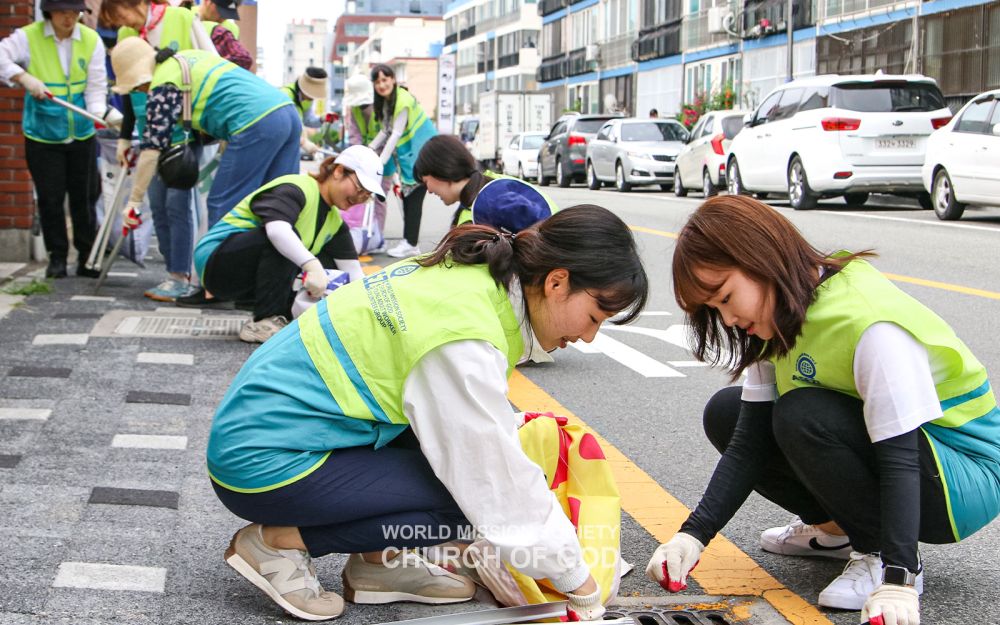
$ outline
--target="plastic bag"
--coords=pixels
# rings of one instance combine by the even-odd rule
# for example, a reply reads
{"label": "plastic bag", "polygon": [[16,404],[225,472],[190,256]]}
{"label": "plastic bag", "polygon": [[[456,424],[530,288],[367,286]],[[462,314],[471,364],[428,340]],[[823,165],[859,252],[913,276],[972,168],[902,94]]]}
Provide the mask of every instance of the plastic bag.
{"label": "plastic bag", "polygon": [[[297,292],[291,310],[293,318],[297,318],[309,308],[320,300],[313,299],[308,293],[306,289],[302,288],[302,275],[300,274],[293,283],[293,290]],[[334,269],[325,269],[327,277],[327,286],[323,296],[324,298],[341,286],[346,285],[349,281],[349,273]]]}

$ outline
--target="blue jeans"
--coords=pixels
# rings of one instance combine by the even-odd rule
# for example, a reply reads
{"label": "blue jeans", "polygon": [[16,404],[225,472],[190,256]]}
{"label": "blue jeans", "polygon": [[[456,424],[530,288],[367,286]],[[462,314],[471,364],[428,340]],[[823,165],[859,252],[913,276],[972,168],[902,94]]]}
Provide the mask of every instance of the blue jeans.
{"label": "blue jeans", "polygon": [[165,258],[167,272],[187,275],[191,273],[195,229],[192,191],[169,188],[165,185],[159,175],[155,175],[148,186],[147,193],[160,253]]}
{"label": "blue jeans", "polygon": [[282,175],[295,174],[300,172],[299,145],[302,128],[301,121],[294,106],[283,106],[268,114],[241,132],[231,137],[221,159],[207,201],[209,228],[245,197],[267,182]]}

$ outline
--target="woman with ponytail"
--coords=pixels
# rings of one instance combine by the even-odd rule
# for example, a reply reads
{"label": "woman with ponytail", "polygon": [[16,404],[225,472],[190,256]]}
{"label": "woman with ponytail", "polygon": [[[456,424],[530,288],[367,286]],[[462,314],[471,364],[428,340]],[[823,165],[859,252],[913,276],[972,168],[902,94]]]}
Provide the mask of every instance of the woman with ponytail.
{"label": "woman with ponytail", "polygon": [[[319,587],[310,558],[333,553],[351,553],[343,573],[345,598],[358,604],[405,600],[446,604],[469,600],[476,588],[470,579],[435,566],[408,549],[447,543],[471,524],[526,576],[548,579],[583,620],[599,618],[601,591],[583,560],[575,529],[550,491],[540,468],[525,457],[516,434],[517,418],[506,397],[508,375],[519,362],[579,340],[591,342],[603,321],[620,314],[614,324],[636,319],[647,299],[647,278],[628,227],[610,211],[595,205],[571,207],[515,235],[474,223],[453,229],[430,255],[402,261],[334,291],[255,352],[240,371],[215,414],[208,445],[208,469],[217,495],[230,512],[252,523],[236,533],[225,556],[229,564],[291,614],[306,619],[332,618],[343,611],[343,599]],[[299,571],[290,583],[265,574],[276,570]]]}
{"label": "woman with ponytail", "polygon": [[[438,135],[428,140],[421,150],[414,166],[414,178],[425,185],[429,193],[436,195],[447,205],[459,203],[450,225],[454,226],[472,222],[503,228],[513,233],[546,217],[558,210],[554,202],[543,193],[532,186],[516,178],[490,171],[482,171],[474,157],[457,137],[450,135]],[[529,220],[509,214],[520,211],[530,212],[533,218]],[[477,201],[482,194],[483,200],[475,211]],[[529,203],[531,208],[523,208]]]}

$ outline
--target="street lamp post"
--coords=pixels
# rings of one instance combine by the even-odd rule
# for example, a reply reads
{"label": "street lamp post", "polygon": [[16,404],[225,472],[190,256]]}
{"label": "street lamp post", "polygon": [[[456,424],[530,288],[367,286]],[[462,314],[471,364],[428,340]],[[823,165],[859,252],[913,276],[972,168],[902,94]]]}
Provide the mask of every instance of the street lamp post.
{"label": "street lamp post", "polygon": [[787,0],[786,17],[787,51],[787,73],[786,82],[793,81],[793,47],[794,43],[793,26],[793,0]]}

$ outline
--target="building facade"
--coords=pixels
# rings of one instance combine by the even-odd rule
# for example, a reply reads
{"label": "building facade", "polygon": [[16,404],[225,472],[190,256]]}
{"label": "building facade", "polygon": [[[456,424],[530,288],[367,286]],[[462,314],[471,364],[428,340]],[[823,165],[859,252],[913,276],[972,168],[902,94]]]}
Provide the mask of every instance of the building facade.
{"label": "building facade", "polygon": [[288,24],[284,41],[282,84],[289,84],[302,74],[307,67],[314,66],[322,67],[327,56],[326,46],[328,22],[323,19],[313,19],[308,21],[298,20]]}
{"label": "building facade", "polygon": [[542,26],[536,3],[528,0],[456,0],[449,5],[444,15],[445,31],[443,54],[454,56],[454,112],[460,117],[477,113],[479,95],[486,91],[533,91],[537,88],[535,75],[539,62],[539,42]]}
{"label": "building facade", "polygon": [[[570,110],[589,113],[619,111],[632,115],[646,115],[652,108],[671,116],[686,106],[730,92],[734,107],[754,108],[769,91],[789,79],[787,0],[538,0],[538,10],[542,20],[538,89],[553,94],[553,116]],[[973,94],[1000,86],[1000,2],[983,0],[793,0],[790,19],[793,31],[791,75],[796,78],[822,73],[922,73],[936,78],[954,111]]]}

